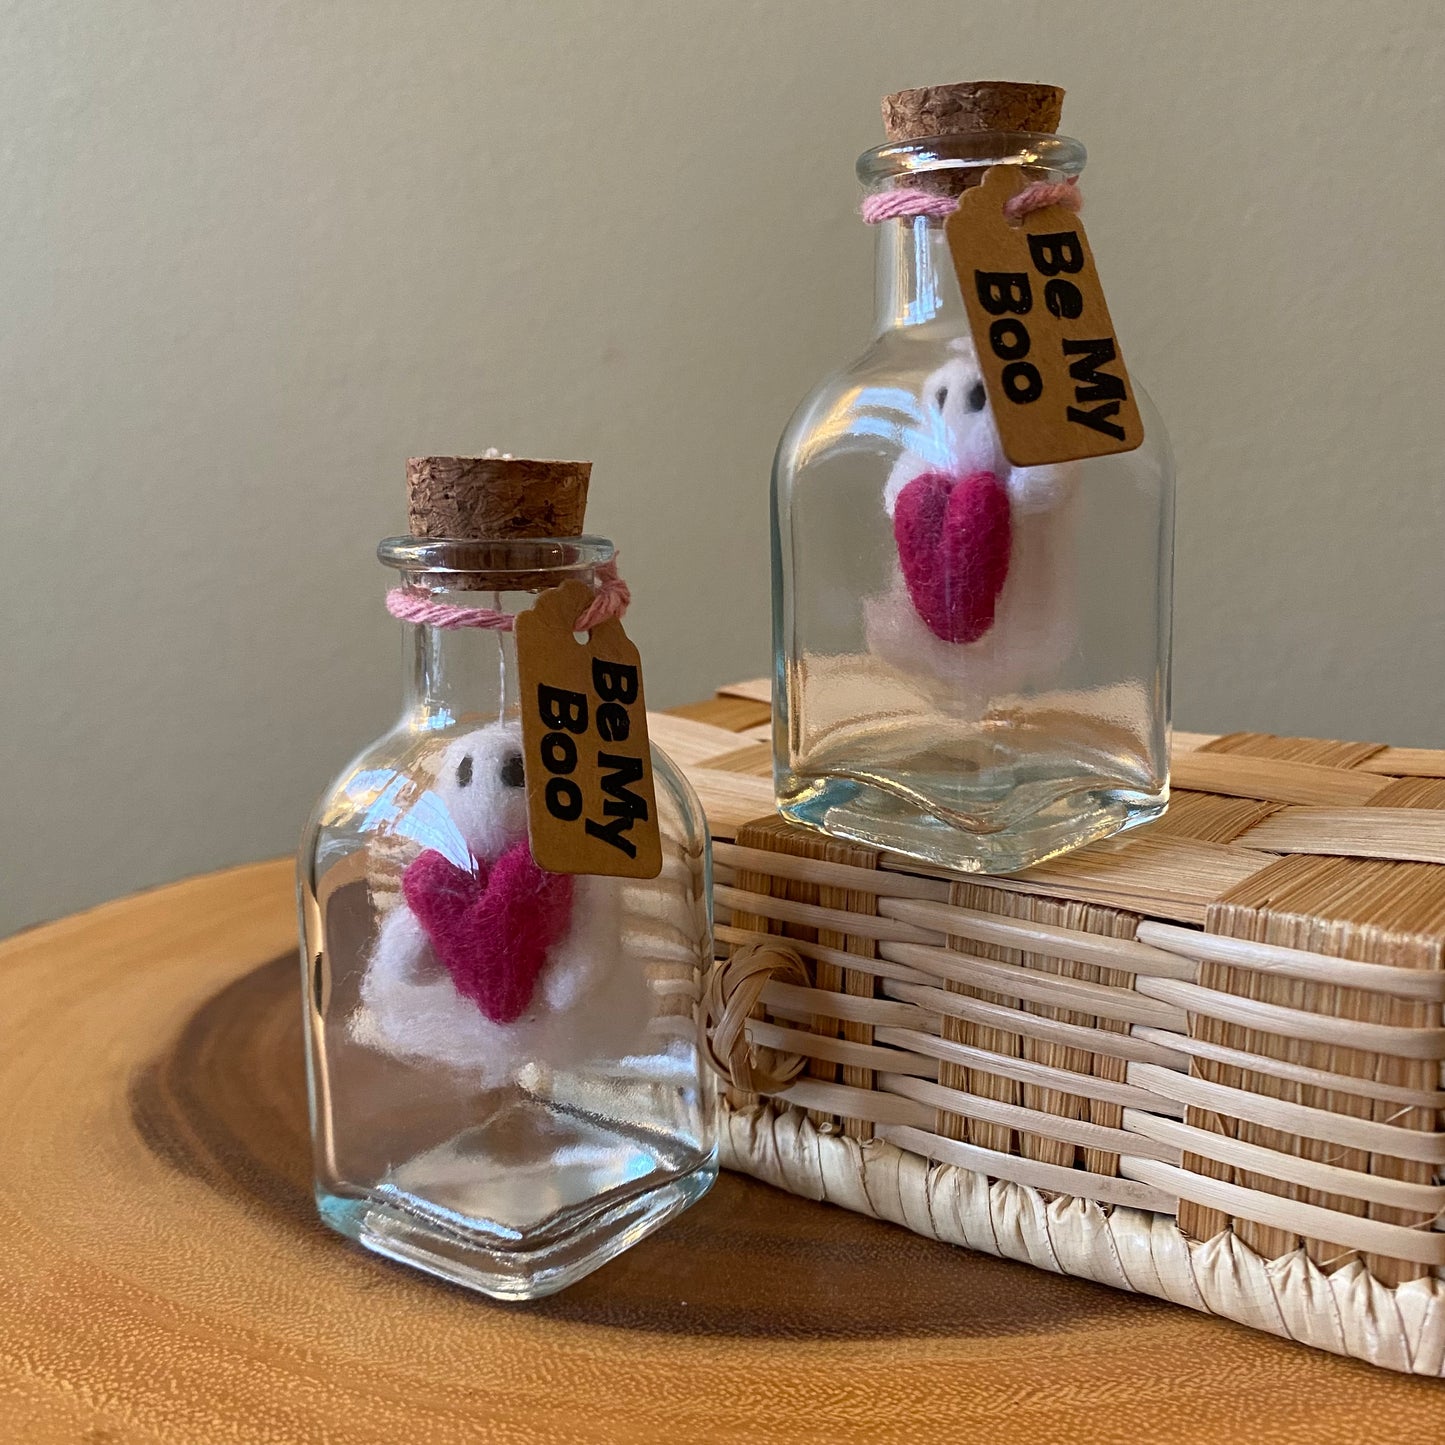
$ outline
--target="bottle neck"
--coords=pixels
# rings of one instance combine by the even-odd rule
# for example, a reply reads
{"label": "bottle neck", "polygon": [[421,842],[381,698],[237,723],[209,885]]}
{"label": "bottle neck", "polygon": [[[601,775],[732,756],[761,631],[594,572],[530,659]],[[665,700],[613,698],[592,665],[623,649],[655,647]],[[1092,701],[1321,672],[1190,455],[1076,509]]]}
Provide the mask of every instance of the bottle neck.
{"label": "bottle neck", "polygon": [[956,330],[967,322],[942,221],[938,219],[921,216],[888,220],[876,226],[875,336],[905,328],[939,325]]}
{"label": "bottle neck", "polygon": [[[463,721],[496,721],[519,707],[519,686],[514,633],[507,631],[468,627],[451,628],[410,624],[405,627],[404,650],[405,676],[403,724],[414,730],[444,729]],[[447,600],[462,606],[492,606],[495,594],[447,594]]]}
{"label": "bottle neck", "polygon": [[[606,538],[587,537],[465,540],[395,537],[383,540],[377,551],[381,560],[401,574],[391,607],[395,615],[406,620],[404,642],[404,708],[401,726],[411,730],[445,729],[461,722],[487,723],[517,712],[520,704],[516,646],[510,622],[533,606],[538,595],[565,582],[581,582],[590,593],[598,588],[598,568],[612,561],[616,551]],[[453,624],[487,622],[505,625],[442,625],[443,619]]]}
{"label": "bottle neck", "polygon": [[[885,144],[863,154],[856,167],[859,180],[871,196],[912,188],[931,195],[955,195],[980,181],[990,168],[1001,165],[1019,167],[1029,181],[1060,181],[1080,175],[1086,159],[1083,146],[1068,137],[1017,132],[980,132]],[[966,328],[967,320],[941,216],[902,216],[876,225],[876,336],[914,328],[933,327],[955,334]]]}

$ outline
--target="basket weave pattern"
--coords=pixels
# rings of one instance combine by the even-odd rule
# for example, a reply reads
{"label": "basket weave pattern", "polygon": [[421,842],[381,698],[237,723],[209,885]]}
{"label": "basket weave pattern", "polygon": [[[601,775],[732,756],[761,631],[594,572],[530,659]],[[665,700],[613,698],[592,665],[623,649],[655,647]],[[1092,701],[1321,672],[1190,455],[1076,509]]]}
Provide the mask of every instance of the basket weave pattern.
{"label": "basket weave pattern", "polygon": [[1445,1091],[1445,753],[1254,734],[1176,737],[1173,804],[1163,821],[1007,878],[979,880],[813,834],[771,817],[765,685],[744,684],[663,724],[660,741],[684,762],[707,807],[714,834],[719,948],[746,990],[730,1001],[717,979],[708,1007],[715,1040],[726,1023],[724,1130],[727,1163],[796,1192],[845,1204],[947,1240],[1166,1298],[1403,1371],[1445,1374]]}

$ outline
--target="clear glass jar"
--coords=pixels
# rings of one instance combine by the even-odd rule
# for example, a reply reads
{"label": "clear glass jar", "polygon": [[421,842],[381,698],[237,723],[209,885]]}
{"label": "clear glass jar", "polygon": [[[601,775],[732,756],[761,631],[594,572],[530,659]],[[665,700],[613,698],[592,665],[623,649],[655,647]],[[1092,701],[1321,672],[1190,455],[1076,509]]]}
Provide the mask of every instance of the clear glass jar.
{"label": "clear glass jar", "polygon": [[[877,321],[873,338],[859,359],[822,382],[796,411],[780,442],[773,478],[775,779],[779,810],[796,823],[954,868],[980,872],[1009,872],[1156,817],[1167,802],[1173,483],[1171,454],[1159,416],[1135,385],[1146,437],[1138,450],[1055,467],[1012,469],[1000,451],[941,219],[917,215],[877,226]],[[895,510],[910,481],[939,474],[960,480],[985,474],[983,501],[1007,497],[1007,571],[1003,581],[957,567],[965,627],[925,620],[901,569]],[[859,158],[858,174],[867,190],[961,188],[957,174],[1001,164],[1025,167],[1030,179],[1057,181],[1079,175],[1085,154],[1078,142],[1054,135],[979,133],[880,146]]]}
{"label": "clear glass jar", "polygon": [[[716,1174],[712,1088],[700,1058],[694,1017],[704,971],[711,963],[710,853],[702,811],[689,784],[661,751],[652,751],[664,867],[653,881],[540,874],[527,851],[515,649],[511,631],[407,625],[406,703],[397,725],[350,763],[318,804],[300,850],[299,879],[316,1199],[326,1222],[370,1249],[496,1297],[527,1298],[553,1293],[643,1237],[707,1190]],[[588,580],[614,553],[609,541],[585,538],[495,542],[385,540],[378,555],[432,600],[514,614],[531,606],[536,593],[568,579]],[[546,964],[527,981],[507,940],[494,975],[507,997],[480,992],[442,957],[438,920],[412,911],[409,871],[424,857],[454,881],[457,909],[477,905],[509,868],[533,869],[520,905],[563,920],[542,936]],[[546,901],[561,888],[561,915]]]}

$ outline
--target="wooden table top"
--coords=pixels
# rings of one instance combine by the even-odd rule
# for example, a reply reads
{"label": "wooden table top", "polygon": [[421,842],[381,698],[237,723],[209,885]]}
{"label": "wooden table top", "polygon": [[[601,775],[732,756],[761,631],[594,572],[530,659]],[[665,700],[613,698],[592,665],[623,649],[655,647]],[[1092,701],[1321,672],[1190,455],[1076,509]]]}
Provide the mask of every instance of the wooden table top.
{"label": "wooden table top", "polygon": [[535,1305],[500,1305],[371,1256],[323,1227],[312,1210],[291,863],[279,860],[183,881],[0,942],[0,1076],[6,1167],[0,1175],[0,1440],[18,1445],[355,1441],[461,1442],[942,1441],[1217,1441],[1324,1442],[1445,1440],[1445,1390],[1150,1301],[929,1242],[897,1228],[726,1175],[706,1200],[661,1232],[562,1295]]}

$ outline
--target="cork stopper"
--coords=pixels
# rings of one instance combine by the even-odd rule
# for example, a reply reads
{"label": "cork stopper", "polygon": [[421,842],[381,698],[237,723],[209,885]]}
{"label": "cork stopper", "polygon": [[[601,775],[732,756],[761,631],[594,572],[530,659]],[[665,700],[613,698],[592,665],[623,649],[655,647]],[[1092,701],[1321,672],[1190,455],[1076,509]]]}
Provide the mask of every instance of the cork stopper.
{"label": "cork stopper", "polygon": [[882,112],[888,141],[901,142],[984,131],[1054,133],[1060,120],[1064,90],[1051,85],[997,81],[975,81],[905,90],[883,97]]}
{"label": "cork stopper", "polygon": [[[408,524],[412,537],[473,542],[503,542],[516,539],[568,538],[583,535],[591,462],[559,461],[491,455],[479,457],[423,456],[407,460]],[[448,587],[473,590],[536,590],[536,577],[499,571],[447,573]]]}
{"label": "cork stopper", "polygon": [[573,537],[583,534],[591,463],[491,456],[475,457],[430,456],[407,460],[408,519],[412,536],[461,540]]}

